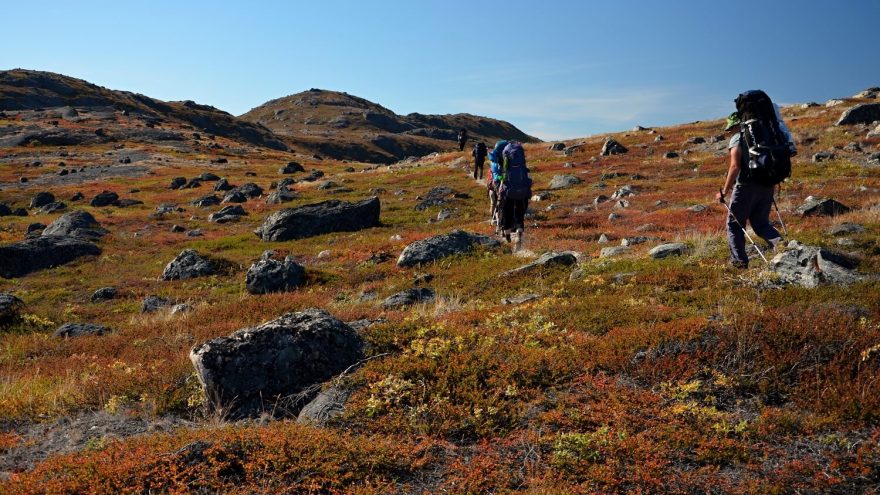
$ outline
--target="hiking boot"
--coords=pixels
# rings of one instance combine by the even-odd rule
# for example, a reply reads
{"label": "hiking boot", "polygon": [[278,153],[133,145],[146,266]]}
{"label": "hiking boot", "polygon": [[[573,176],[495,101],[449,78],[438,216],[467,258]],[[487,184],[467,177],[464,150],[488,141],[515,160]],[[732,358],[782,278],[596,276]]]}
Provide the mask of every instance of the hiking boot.
{"label": "hiking boot", "polygon": [[734,260],[729,260],[728,262],[728,266],[732,268],[740,270],[744,270],[748,268],[748,264],[749,263],[740,261]]}
{"label": "hiking boot", "polygon": [[785,245],[784,241],[782,237],[778,237],[768,241],[771,247],[771,252],[775,254],[785,251]]}
{"label": "hiking boot", "polygon": [[504,230],[503,232],[503,236],[505,240],[509,243],[511,242],[511,232],[507,230]]}
{"label": "hiking boot", "polygon": [[516,242],[513,249],[514,252],[520,251],[522,249],[523,239],[523,229],[519,228],[521,229],[517,229],[516,234]]}

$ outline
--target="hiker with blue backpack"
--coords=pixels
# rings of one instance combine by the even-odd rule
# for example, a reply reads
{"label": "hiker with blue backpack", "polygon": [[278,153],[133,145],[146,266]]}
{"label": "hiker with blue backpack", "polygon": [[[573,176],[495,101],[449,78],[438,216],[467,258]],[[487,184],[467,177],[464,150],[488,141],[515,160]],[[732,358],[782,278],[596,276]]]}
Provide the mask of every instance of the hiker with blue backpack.
{"label": "hiker with blue backpack", "polygon": [[503,173],[503,153],[504,149],[508,144],[508,140],[499,140],[495,145],[488,156],[490,163],[490,172],[487,177],[486,185],[490,203],[490,223],[496,226],[496,233],[500,235],[500,213],[498,195],[498,191]]}
{"label": "hiker with blue backpack", "polygon": [[516,141],[512,141],[505,146],[502,153],[502,171],[498,188],[498,199],[500,211],[499,227],[502,234],[508,242],[512,242],[511,236],[515,233],[516,237],[514,251],[520,250],[522,246],[524,233],[524,219],[531,196],[532,179],[529,174],[522,144]]}
{"label": "hiker with blue backpack", "polygon": [[[753,90],[740,94],[735,101],[737,110],[728,117],[724,131],[735,131],[729,142],[730,163],[725,183],[716,195],[716,199],[728,208],[727,233],[731,266],[738,268],[748,268],[749,260],[746,250],[746,237],[763,260],[767,260],[760,248],[745,230],[746,223],[751,224],[753,231],[767,242],[773,250],[782,246],[783,238],[769,220],[772,208],[775,204],[775,188],[791,174],[791,158],[797,150],[790,133],[782,119],[778,108],[763,91]],[[725,196],[732,193],[730,204],[725,203]]]}

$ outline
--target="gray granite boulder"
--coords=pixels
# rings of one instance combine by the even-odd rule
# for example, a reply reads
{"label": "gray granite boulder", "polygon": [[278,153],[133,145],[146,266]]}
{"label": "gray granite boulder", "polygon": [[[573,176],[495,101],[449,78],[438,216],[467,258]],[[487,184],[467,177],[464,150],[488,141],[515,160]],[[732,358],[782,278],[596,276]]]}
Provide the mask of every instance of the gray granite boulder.
{"label": "gray granite boulder", "polygon": [[72,338],[90,335],[99,336],[112,332],[107,326],[88,323],[65,323],[58,328],[53,334],[52,336],[56,338]]}
{"label": "gray granite boulder", "polygon": [[98,289],[91,295],[90,300],[93,302],[99,302],[113,299],[117,294],[117,289],[114,287],[104,287]]}
{"label": "gray granite boulder", "polygon": [[74,237],[68,237],[56,235],[46,235],[44,230],[44,235],[26,239],[22,241],[0,246],[0,277],[7,278],[19,277],[32,272],[65,264],[84,256],[96,256],[101,254],[101,249],[91,242]]}
{"label": "gray granite boulder", "polygon": [[567,174],[562,175],[555,175],[551,180],[549,184],[549,189],[554,190],[563,189],[568,188],[581,183],[583,181],[578,177],[573,175]]}
{"label": "gray granite boulder", "polygon": [[191,350],[190,357],[205,392],[207,401],[213,410],[229,418],[253,417],[265,412],[277,411],[297,407],[287,399],[301,393],[307,393],[310,388],[331,378],[357,363],[363,354],[363,340],[352,328],[323,310],[313,308],[300,312],[290,313],[255,327],[242,329],[226,337],[217,338],[196,346]]}
{"label": "gray granite boulder", "polygon": [[435,261],[448,256],[470,252],[478,246],[495,247],[500,245],[499,241],[485,235],[471,233],[460,230],[455,230],[452,232],[420,240],[407,246],[398,258],[397,265],[401,267],[410,267]]}
{"label": "gray granite boulder", "polygon": [[246,276],[246,290],[252,294],[263,294],[275,292],[287,292],[305,283],[305,271],[304,267],[289,257],[281,261],[264,256],[264,258],[254,263],[248,270]]}
{"label": "gray granite boulder", "polygon": [[626,246],[612,246],[603,248],[600,252],[600,258],[606,258],[613,257],[628,253],[630,251],[630,247]]}
{"label": "gray granite boulder", "polygon": [[190,249],[186,249],[179,254],[176,258],[167,264],[160,279],[167,281],[174,280],[182,280],[205,276],[209,276],[217,273],[218,269],[217,265],[214,261],[200,255],[194,250]]}
{"label": "gray granite boulder", "polygon": [[21,311],[24,307],[23,301],[14,295],[7,293],[0,293],[0,325],[5,325],[17,319]]}
{"label": "gray granite boulder", "polygon": [[378,197],[373,197],[359,202],[353,203],[337,200],[331,200],[289,209],[280,210],[270,215],[254,233],[264,241],[283,241],[310,237],[333,232],[350,232],[378,226],[380,214],[380,202]]}
{"label": "gray granite boulder", "polygon": [[849,212],[850,208],[840,203],[833,199],[817,198],[809,197],[801,206],[796,209],[796,213],[803,216],[834,216]]}
{"label": "gray granite boulder", "polygon": [[30,202],[30,208],[40,208],[51,203],[55,201],[55,196],[49,192],[44,191],[40,192],[33,196]]}
{"label": "gray granite boulder", "polygon": [[810,288],[825,284],[844,285],[856,282],[864,278],[856,272],[857,261],[841,253],[831,251],[825,248],[802,245],[793,240],[784,252],[777,254],[770,262],[770,267],[779,277],[781,282],[799,285]]}
{"label": "gray granite boulder", "polygon": [[102,207],[111,205],[115,203],[119,198],[118,194],[114,192],[110,191],[103,191],[97,195],[91,200],[90,205],[94,207]]}
{"label": "gray granite boulder", "polygon": [[870,124],[876,121],[880,121],[880,103],[867,103],[855,106],[843,112],[836,125]]}
{"label": "gray granite boulder", "polygon": [[80,210],[74,210],[63,215],[48,225],[43,231],[42,236],[61,236],[77,238],[87,240],[95,240],[107,234],[107,230],[101,227],[94,217],[90,213]]}
{"label": "gray granite boulder", "polygon": [[550,251],[543,254],[534,261],[522,266],[503,273],[500,276],[504,277],[514,275],[518,275],[531,272],[539,269],[556,267],[557,266],[571,266],[577,263],[578,253],[569,251],[559,252]]}
{"label": "gray granite boulder", "polygon": [[141,313],[154,313],[162,309],[170,306],[174,303],[169,299],[154,295],[149,295],[143,299],[141,306]]}
{"label": "gray granite boulder", "polygon": [[436,295],[433,289],[421,287],[409,289],[395,294],[385,299],[382,304],[383,308],[388,309],[399,309],[419,303],[425,303],[434,301]]}
{"label": "gray granite boulder", "polygon": [[302,408],[297,417],[297,423],[315,426],[324,426],[332,419],[345,411],[345,405],[355,390],[337,387],[331,387],[323,390],[310,402]]}
{"label": "gray granite boulder", "polygon": [[601,156],[607,156],[611,155],[624,154],[628,152],[628,149],[618,142],[612,138],[608,138],[603,145],[601,152]]}
{"label": "gray granite boulder", "polygon": [[654,247],[649,252],[650,256],[655,259],[660,259],[672,256],[680,256],[686,254],[689,249],[686,243],[666,243]]}

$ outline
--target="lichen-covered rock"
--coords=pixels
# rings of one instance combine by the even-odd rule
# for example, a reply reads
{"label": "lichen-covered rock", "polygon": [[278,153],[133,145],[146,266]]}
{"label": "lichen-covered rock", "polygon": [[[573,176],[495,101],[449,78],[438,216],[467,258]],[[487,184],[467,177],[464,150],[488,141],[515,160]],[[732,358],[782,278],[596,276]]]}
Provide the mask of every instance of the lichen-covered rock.
{"label": "lichen-covered rock", "polygon": [[332,200],[278,211],[270,215],[254,233],[264,241],[281,241],[305,238],[333,232],[355,231],[378,226],[380,213],[380,203],[378,197],[373,197],[366,200],[354,203],[336,200]]}
{"label": "lichen-covered rock", "polygon": [[518,275],[531,272],[537,269],[559,266],[570,266],[577,263],[578,253],[569,251],[559,252],[550,251],[543,254],[534,261],[522,266],[503,273],[499,276],[505,277],[513,275]]}
{"label": "lichen-covered rock", "polygon": [[383,308],[388,309],[397,309],[413,305],[413,304],[430,302],[434,300],[437,295],[431,288],[412,288],[395,294],[385,299],[382,304]]}
{"label": "lichen-covered rock", "polygon": [[107,230],[101,227],[94,217],[90,213],[80,210],[76,210],[67,213],[58,218],[47,226],[43,231],[42,236],[60,236],[73,237],[88,240],[95,240],[107,234]]}
{"label": "lichen-covered rock", "polygon": [[141,306],[141,313],[151,313],[159,311],[159,310],[172,305],[174,303],[169,299],[154,295],[149,295],[143,299]]}
{"label": "lichen-covered rock", "polygon": [[110,332],[111,330],[106,326],[88,323],[65,323],[58,328],[53,334],[53,337],[58,338],[68,338],[79,337],[89,335],[100,336]]}
{"label": "lichen-covered rock", "polygon": [[192,349],[190,357],[206,395],[207,402],[214,410],[231,418],[252,417],[267,411],[284,410],[288,403],[284,400],[340,373],[362,358],[363,340],[353,329],[323,310],[313,308],[301,312],[289,313],[256,327],[239,330],[228,336],[211,340]]}
{"label": "lichen-covered rock", "polygon": [[499,241],[488,236],[458,230],[452,232],[417,241],[407,246],[402,252],[397,263],[399,267],[410,267],[420,264],[428,263],[452,255],[470,252],[477,246],[496,247],[500,245]]}
{"label": "lichen-covered rock", "polygon": [[549,184],[549,189],[554,190],[563,189],[568,188],[581,183],[583,181],[578,177],[573,175],[567,174],[561,175],[555,175],[551,180]]}
{"label": "lichen-covered rock", "polygon": [[215,274],[218,270],[215,262],[198,254],[195,250],[190,249],[186,249],[179,254],[176,258],[167,264],[160,279],[167,281],[174,280],[182,280],[205,276],[209,276]]}
{"label": "lichen-covered rock", "polygon": [[824,284],[846,285],[864,279],[856,271],[857,261],[841,253],[834,252],[821,247],[803,245],[793,241],[784,252],[778,254],[770,261],[770,267],[779,277],[783,283],[789,283],[811,288]]}
{"label": "lichen-covered rock", "polygon": [[850,208],[840,203],[833,199],[817,198],[809,197],[801,206],[796,209],[796,213],[805,216],[834,216],[849,212]]}
{"label": "lichen-covered rock", "polygon": [[7,245],[0,246],[0,277],[7,278],[19,277],[35,271],[62,265],[84,256],[101,254],[101,249],[93,243],[74,237],[68,237],[56,235],[46,235],[44,230],[43,235]]}
{"label": "lichen-covered rock", "polygon": [[0,293],[0,325],[5,325],[15,320],[19,316],[21,311],[24,307],[23,301],[14,295],[7,293]]}
{"label": "lichen-covered rock", "polygon": [[687,244],[681,243],[666,243],[654,247],[649,252],[650,256],[655,259],[660,259],[672,256],[680,256],[685,254],[688,252],[688,248]]}
{"label": "lichen-covered rock", "polygon": [[252,294],[263,294],[275,292],[287,292],[305,283],[305,268],[288,256],[282,261],[272,259],[264,255],[263,259],[256,262],[248,269],[246,276],[246,290]]}

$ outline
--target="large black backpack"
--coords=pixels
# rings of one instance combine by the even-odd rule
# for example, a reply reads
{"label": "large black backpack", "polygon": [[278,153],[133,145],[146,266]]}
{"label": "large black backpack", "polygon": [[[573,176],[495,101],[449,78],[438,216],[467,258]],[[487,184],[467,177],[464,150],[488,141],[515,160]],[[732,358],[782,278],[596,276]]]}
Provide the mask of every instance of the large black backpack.
{"label": "large black backpack", "polygon": [[762,90],[751,90],[740,94],[735,100],[737,110],[740,117],[742,137],[747,155],[743,160],[744,166],[740,173],[745,182],[750,182],[773,186],[780,183],[791,175],[791,152],[787,138],[780,128],[774,105],[768,96]]}

